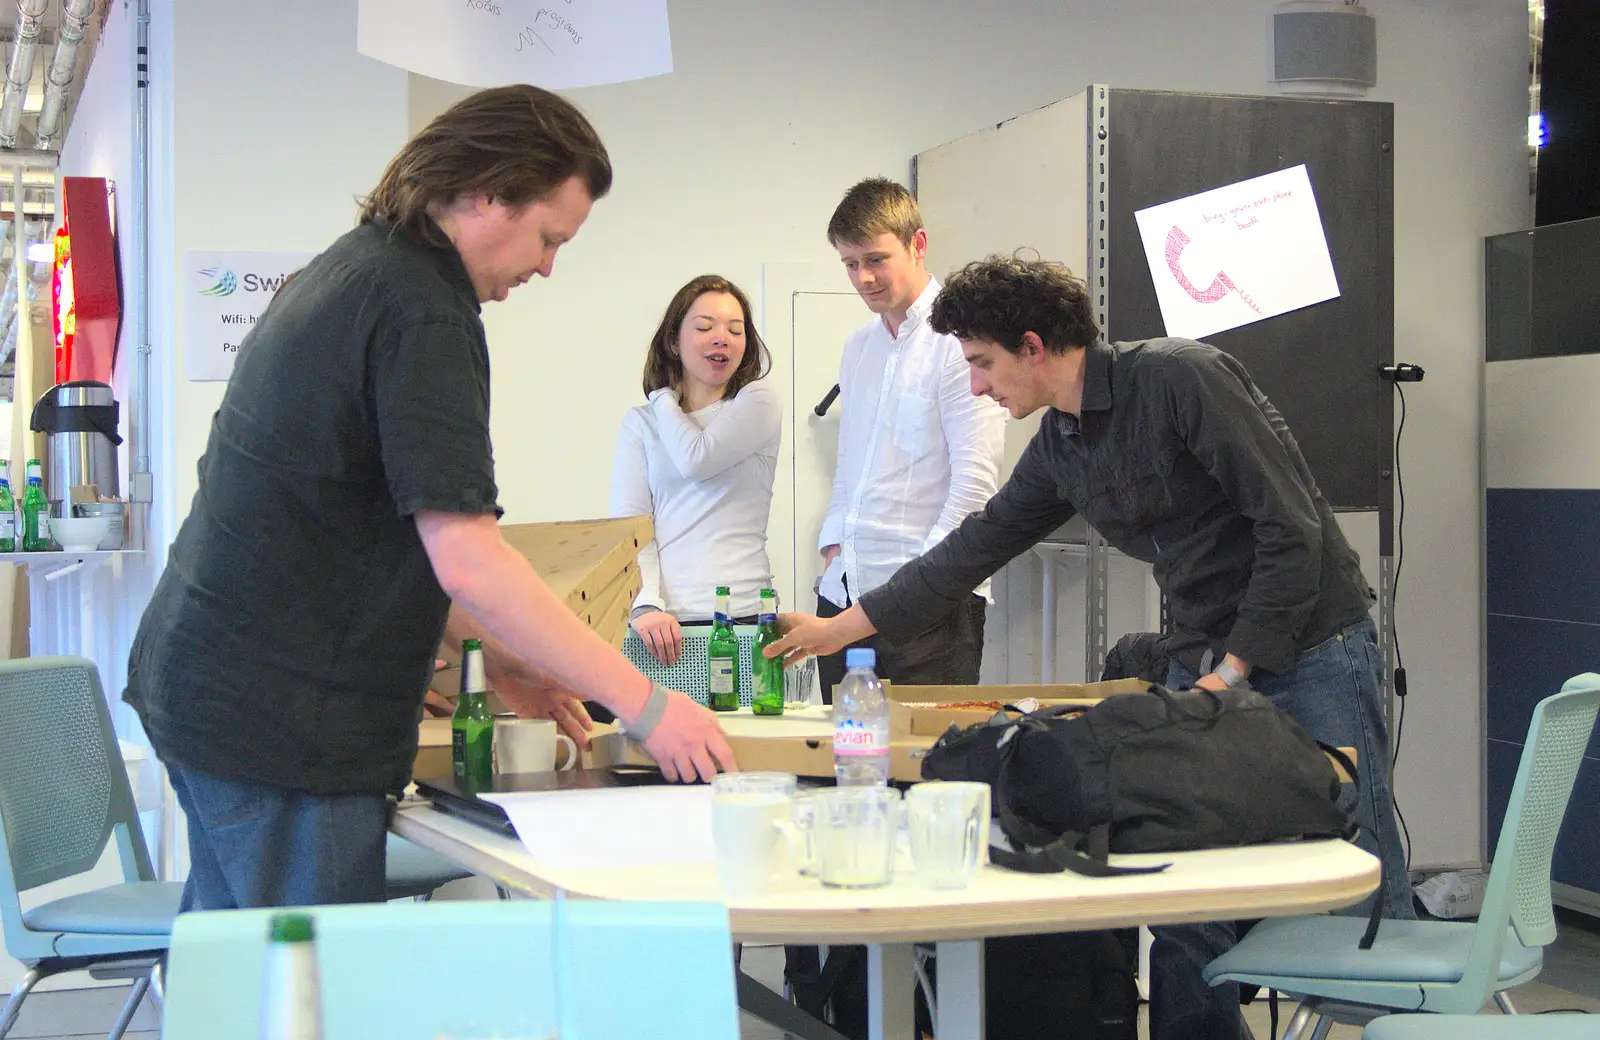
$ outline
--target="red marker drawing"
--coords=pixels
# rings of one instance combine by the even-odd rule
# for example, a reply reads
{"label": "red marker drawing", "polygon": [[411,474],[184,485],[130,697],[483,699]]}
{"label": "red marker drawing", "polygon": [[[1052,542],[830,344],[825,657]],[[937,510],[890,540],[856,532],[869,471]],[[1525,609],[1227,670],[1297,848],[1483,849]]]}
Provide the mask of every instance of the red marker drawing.
{"label": "red marker drawing", "polygon": [[1238,294],[1250,308],[1258,314],[1262,313],[1252,299],[1237,286],[1225,271],[1219,271],[1209,286],[1204,289],[1197,288],[1184,272],[1180,263],[1181,254],[1191,242],[1190,236],[1175,224],[1169,231],[1165,246],[1166,259],[1170,271],[1180,286],[1197,302],[1209,304],[1216,302],[1226,296],[1230,291]]}

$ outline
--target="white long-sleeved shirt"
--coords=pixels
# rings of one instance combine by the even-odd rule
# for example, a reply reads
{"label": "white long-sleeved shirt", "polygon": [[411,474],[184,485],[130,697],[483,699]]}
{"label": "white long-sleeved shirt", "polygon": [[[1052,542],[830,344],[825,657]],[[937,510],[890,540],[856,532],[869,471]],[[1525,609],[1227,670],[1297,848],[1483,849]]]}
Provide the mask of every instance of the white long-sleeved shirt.
{"label": "white long-sleeved shirt", "polygon": [[660,389],[650,395],[648,404],[631,409],[621,423],[612,478],[610,508],[612,516],[652,515],[656,537],[639,551],[642,589],[634,606],[656,606],[682,621],[709,620],[713,615],[716,585],[730,585],[733,616],[757,614],[760,588],[773,584],[766,539],[781,433],[782,408],[777,396],[763,380],[745,386],[733,399],[721,401],[691,413],[684,413],[674,390]]}
{"label": "white long-sleeved shirt", "polygon": [[[839,543],[842,552],[821,578],[819,592],[838,606],[847,606],[859,595],[883,585],[900,566],[938,543],[997,492],[1007,413],[991,399],[972,396],[968,364],[955,336],[935,334],[927,322],[940,284],[932,278],[894,337],[879,315],[851,335],[844,348],[839,379],[841,412],[837,463],[829,511],[820,532],[819,549]],[[977,591],[988,597],[988,582]],[[843,581],[849,576],[849,599]]]}

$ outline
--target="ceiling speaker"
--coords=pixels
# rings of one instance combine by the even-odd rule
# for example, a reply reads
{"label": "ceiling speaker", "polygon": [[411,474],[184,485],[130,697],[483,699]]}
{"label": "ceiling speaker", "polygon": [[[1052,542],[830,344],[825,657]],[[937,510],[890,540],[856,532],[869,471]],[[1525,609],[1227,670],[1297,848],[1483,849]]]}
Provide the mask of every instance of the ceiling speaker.
{"label": "ceiling speaker", "polygon": [[1376,22],[1372,15],[1361,6],[1336,0],[1291,0],[1277,5],[1271,17],[1272,80],[1286,93],[1350,96],[1363,93],[1377,82]]}

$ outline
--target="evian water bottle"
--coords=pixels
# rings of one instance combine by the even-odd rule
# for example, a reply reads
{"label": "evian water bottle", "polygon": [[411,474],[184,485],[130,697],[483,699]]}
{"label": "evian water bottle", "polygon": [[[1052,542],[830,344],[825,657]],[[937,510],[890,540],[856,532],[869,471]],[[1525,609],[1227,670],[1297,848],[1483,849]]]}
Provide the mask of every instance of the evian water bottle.
{"label": "evian water bottle", "polygon": [[888,700],[875,673],[875,651],[866,647],[846,650],[847,673],[834,692],[834,751],[836,782],[841,786],[887,785],[890,769],[890,716]]}

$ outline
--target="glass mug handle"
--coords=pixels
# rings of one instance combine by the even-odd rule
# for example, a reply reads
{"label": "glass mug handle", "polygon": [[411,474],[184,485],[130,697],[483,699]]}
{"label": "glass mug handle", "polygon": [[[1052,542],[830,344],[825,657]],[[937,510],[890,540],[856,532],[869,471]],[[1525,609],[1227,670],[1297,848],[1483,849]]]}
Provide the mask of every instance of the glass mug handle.
{"label": "glass mug handle", "polygon": [[771,821],[772,829],[778,833],[785,845],[785,853],[782,866],[772,875],[771,881],[781,881],[801,873],[806,863],[806,839],[797,826],[789,820],[775,819]]}

